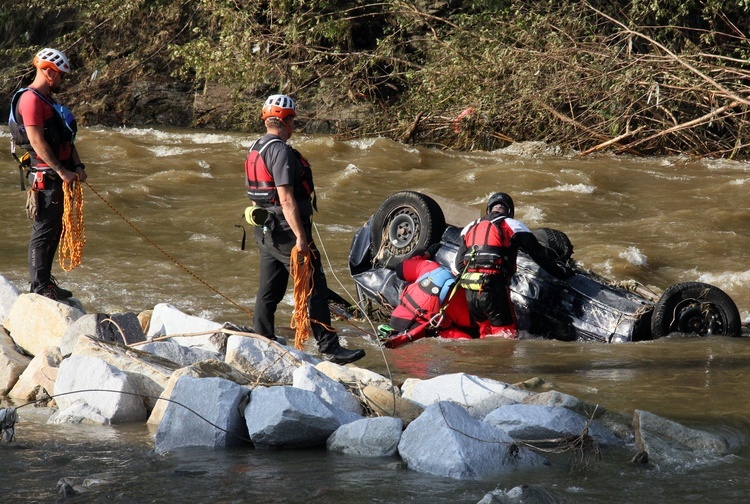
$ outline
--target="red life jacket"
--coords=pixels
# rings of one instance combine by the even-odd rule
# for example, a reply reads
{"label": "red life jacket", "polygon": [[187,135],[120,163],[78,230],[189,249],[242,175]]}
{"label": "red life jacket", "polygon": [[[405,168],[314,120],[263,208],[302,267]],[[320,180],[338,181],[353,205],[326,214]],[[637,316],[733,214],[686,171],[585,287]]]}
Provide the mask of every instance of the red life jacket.
{"label": "red life jacket", "polygon": [[515,273],[517,250],[511,246],[511,240],[514,234],[514,230],[503,221],[508,217],[489,214],[480,219],[468,229],[464,237],[467,251],[464,256],[468,272],[477,272],[489,274],[503,274],[507,279]]}
{"label": "red life jacket", "polygon": [[416,280],[405,287],[401,295],[401,304],[392,311],[392,318],[408,320],[412,323],[429,321],[431,317],[439,312],[455,280],[450,271],[431,261],[424,261],[419,270],[420,276]]}
{"label": "red life jacket", "polygon": [[[262,155],[266,148],[273,143],[280,142],[292,151],[302,167],[302,173],[294,181],[293,191],[295,199],[301,200],[305,198],[310,198],[314,191],[314,186],[310,164],[299,152],[285,144],[281,139],[273,138],[259,147],[259,141],[254,142],[249,151],[245,161],[245,169],[247,192],[249,199],[261,205],[271,205],[276,206],[280,205],[277,189],[272,174],[268,168]],[[317,207],[313,196],[313,208]]]}

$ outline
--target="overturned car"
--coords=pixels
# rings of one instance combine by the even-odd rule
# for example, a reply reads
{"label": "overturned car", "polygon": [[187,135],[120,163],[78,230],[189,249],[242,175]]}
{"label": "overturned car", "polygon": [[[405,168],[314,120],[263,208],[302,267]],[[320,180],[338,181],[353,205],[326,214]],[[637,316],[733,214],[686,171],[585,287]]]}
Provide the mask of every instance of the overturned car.
{"label": "overturned car", "polygon": [[[676,332],[689,334],[741,336],[741,321],[737,306],[727,294],[715,286],[698,282],[677,283],[658,295],[638,285],[619,284],[578,267],[572,258],[573,246],[565,233],[554,229],[542,228],[533,231],[540,243],[551,250],[559,260],[575,271],[572,276],[563,280],[555,278],[539,266],[522,249],[518,252],[517,269],[510,286],[519,330],[540,337],[569,341],[629,342],[655,339]],[[396,276],[394,268],[401,261],[434,244],[441,244],[433,260],[447,267],[452,266],[460,245],[460,227],[446,223],[444,212],[436,197],[413,191],[400,191],[386,198],[374,214],[354,235],[349,254],[349,268],[356,285],[359,308],[374,320],[387,321],[393,308],[398,305],[401,291],[406,284]]]}

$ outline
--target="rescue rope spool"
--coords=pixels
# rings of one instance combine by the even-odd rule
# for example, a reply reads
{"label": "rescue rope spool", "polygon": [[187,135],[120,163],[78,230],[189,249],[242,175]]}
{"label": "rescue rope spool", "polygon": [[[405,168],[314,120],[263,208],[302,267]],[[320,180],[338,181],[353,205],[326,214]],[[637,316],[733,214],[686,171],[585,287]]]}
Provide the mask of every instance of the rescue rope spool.
{"label": "rescue rope spool", "polygon": [[81,264],[84,246],[86,241],[85,232],[83,204],[84,206],[83,187],[77,177],[72,183],[63,183],[64,203],[64,209],[62,223],[62,232],[58,257],[61,268],[67,273]]}
{"label": "rescue rope spool", "polygon": [[290,327],[295,330],[295,338],[294,345],[296,349],[302,350],[305,341],[309,338],[312,331],[308,309],[309,301],[313,288],[313,272],[312,263],[309,251],[304,254],[299,252],[296,246],[292,250],[290,262],[290,273],[293,279],[293,285],[294,309]]}

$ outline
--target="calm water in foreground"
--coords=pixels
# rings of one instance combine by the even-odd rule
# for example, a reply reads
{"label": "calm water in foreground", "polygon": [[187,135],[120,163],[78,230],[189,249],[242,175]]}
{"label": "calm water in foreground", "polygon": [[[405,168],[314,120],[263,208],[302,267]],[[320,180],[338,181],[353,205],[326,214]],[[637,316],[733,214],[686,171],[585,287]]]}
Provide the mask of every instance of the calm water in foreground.
{"label": "calm water in foreground", "polygon": [[[746,383],[750,375],[750,339],[745,338],[671,338],[650,342],[614,345],[533,340],[450,342],[424,340],[382,354],[370,337],[365,322],[336,323],[348,346],[367,348],[368,356],[359,364],[402,381],[461,371],[513,383],[537,376],[549,380],[560,390],[629,416],[638,408],[727,436],[738,448],[736,454],[714,462],[637,467],[629,463],[632,452],[604,452],[603,459],[580,471],[562,458],[543,470],[513,474],[492,481],[464,482],[418,474],[399,467],[395,459],[359,459],[316,451],[192,450],[160,456],[153,453],[153,431],[141,424],[113,427],[49,426],[32,421],[40,412],[23,407],[15,444],[0,446],[0,494],[11,502],[55,502],[56,482],[63,477],[98,477],[109,482],[71,502],[281,502],[474,503],[497,486],[508,489],[519,484],[537,485],[555,502],[746,502],[750,493],[750,399]],[[347,269],[347,254],[353,233],[393,191],[407,189],[434,193],[480,208],[490,192],[505,190],[516,199],[517,216],[530,227],[552,227],[565,231],[576,246],[574,258],[584,266],[615,279],[633,279],[661,290],[677,282],[704,281],[724,289],[736,302],[743,320],[750,318],[749,266],[750,222],[746,192],[750,182],[750,165],[729,161],[692,161],[677,158],[563,157],[496,152],[456,153],[409,147],[381,139],[352,142],[296,134],[292,143],[311,159],[318,187],[317,242],[326,255],[329,286],[347,298],[354,290]],[[236,133],[205,133],[186,130],[88,129],[79,134],[79,150],[88,167],[91,185],[109,204],[85,188],[86,245],[83,265],[69,274],[55,270],[63,286],[74,291],[89,312],[139,312],[165,301],[186,312],[218,321],[249,324],[257,281],[257,253],[249,236],[247,250],[241,250],[241,215],[246,205],[242,175],[243,155],[253,139]],[[26,255],[30,226],[23,213],[24,197],[7,146],[7,129],[0,136],[0,155],[8,162],[0,174],[0,273],[23,290],[27,288]],[[289,325],[290,296],[280,308],[278,326]],[[199,282],[159,251],[155,244],[206,283]]]}

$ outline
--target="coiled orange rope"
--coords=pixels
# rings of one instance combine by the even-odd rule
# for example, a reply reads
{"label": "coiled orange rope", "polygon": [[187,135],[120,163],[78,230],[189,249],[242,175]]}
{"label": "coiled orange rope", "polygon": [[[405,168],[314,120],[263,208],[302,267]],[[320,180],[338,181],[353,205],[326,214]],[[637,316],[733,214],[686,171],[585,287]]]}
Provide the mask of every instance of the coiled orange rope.
{"label": "coiled orange rope", "polygon": [[62,225],[62,234],[60,242],[60,248],[58,256],[61,268],[65,271],[70,271],[82,263],[83,247],[86,241],[85,232],[83,207],[84,201],[82,183],[77,179],[70,183],[63,183],[64,201],[64,209]]}
{"label": "coiled orange rope", "polygon": [[312,332],[311,323],[308,310],[310,297],[313,289],[313,271],[310,253],[300,254],[295,246],[291,252],[290,267],[290,273],[293,279],[294,285],[293,293],[294,301],[294,309],[290,327],[295,330],[295,341],[294,345],[296,349],[302,350],[304,342],[309,338]]}

